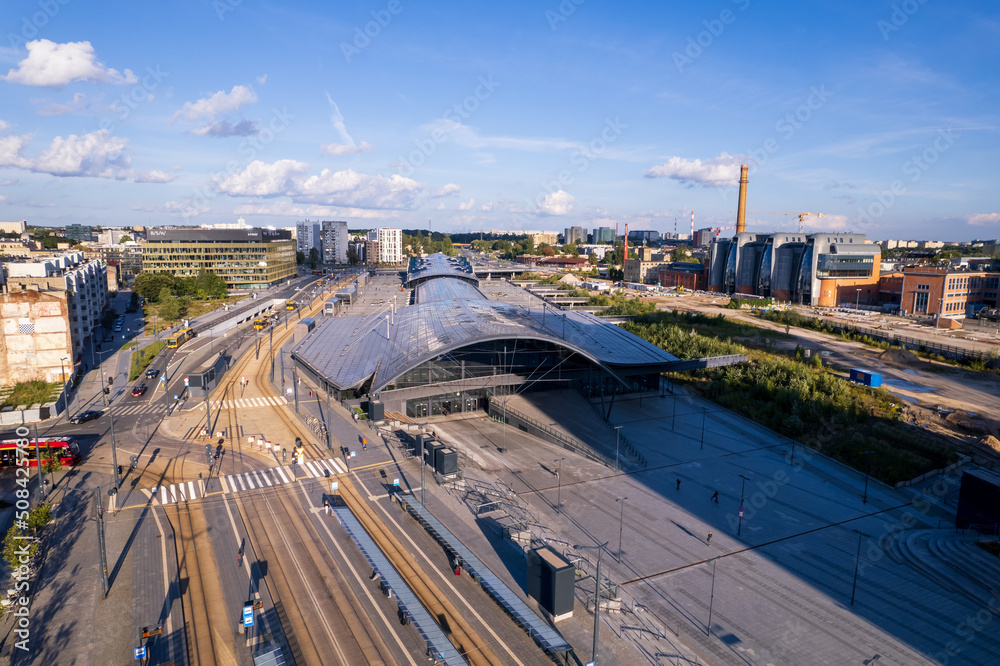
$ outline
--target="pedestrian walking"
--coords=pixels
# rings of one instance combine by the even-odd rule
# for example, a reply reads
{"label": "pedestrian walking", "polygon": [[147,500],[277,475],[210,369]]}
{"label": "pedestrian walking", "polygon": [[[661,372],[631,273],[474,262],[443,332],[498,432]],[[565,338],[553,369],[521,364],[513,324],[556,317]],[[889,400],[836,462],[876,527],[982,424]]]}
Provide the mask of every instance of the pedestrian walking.
{"label": "pedestrian walking", "polygon": [[681,485],[681,479],[679,478],[677,478],[676,482],[676,486],[677,490],[679,490]]}
{"label": "pedestrian walking", "polygon": [[237,555],[237,565],[240,566],[242,565],[243,549],[241,546],[238,550]]}
{"label": "pedestrian walking", "polygon": [[713,534],[711,531],[709,531],[707,537],[707,545],[710,545],[711,543],[712,538]]}
{"label": "pedestrian walking", "polygon": [[719,491],[716,490],[713,495],[711,499],[715,501],[715,503],[719,503]]}

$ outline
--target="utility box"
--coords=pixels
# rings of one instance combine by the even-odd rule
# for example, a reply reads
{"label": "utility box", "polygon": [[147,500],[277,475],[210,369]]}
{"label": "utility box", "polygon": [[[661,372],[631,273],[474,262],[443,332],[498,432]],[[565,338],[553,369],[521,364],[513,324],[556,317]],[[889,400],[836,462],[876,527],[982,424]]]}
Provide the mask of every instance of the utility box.
{"label": "utility box", "polygon": [[371,422],[376,423],[385,420],[384,411],[384,404],[380,401],[368,401],[368,417]]}
{"label": "utility box", "polygon": [[963,472],[959,494],[956,526],[963,529],[974,525],[981,531],[995,531],[1000,521],[1000,475],[983,469],[974,469]]}
{"label": "utility box", "polygon": [[450,448],[443,448],[435,451],[435,460],[434,467],[436,472],[443,476],[452,475],[458,473],[457,460],[457,451]]}
{"label": "utility box", "polygon": [[850,381],[854,382],[873,388],[880,387],[882,382],[882,375],[868,370],[856,368],[850,370]]}
{"label": "utility box", "polygon": [[529,596],[537,600],[540,606],[557,622],[572,616],[574,607],[575,566],[548,546],[528,551],[527,592]]}
{"label": "utility box", "polygon": [[436,452],[446,447],[441,442],[435,441],[425,442],[425,451],[424,462],[433,468],[437,454]]}

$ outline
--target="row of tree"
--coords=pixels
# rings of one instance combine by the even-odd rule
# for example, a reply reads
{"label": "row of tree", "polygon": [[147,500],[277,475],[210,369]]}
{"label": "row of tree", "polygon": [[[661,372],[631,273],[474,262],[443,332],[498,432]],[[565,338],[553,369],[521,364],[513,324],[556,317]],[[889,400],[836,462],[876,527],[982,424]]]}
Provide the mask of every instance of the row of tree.
{"label": "row of tree", "polygon": [[203,269],[197,276],[191,276],[182,278],[169,273],[151,273],[143,272],[136,276],[132,287],[133,291],[147,301],[155,303],[160,302],[165,295],[180,297],[195,298],[201,300],[226,298],[227,294],[227,288],[224,278]]}

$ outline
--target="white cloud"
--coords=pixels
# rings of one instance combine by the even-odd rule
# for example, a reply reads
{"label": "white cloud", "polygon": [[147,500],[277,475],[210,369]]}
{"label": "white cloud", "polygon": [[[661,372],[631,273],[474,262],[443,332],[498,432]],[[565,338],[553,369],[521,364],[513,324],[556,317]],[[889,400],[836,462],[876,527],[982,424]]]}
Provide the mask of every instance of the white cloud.
{"label": "white cloud", "polygon": [[0,131],[5,131],[11,128],[11,124],[5,121],[1,120],[0,121]]}
{"label": "white cloud", "polygon": [[445,206],[444,202],[440,202],[436,208],[435,210],[442,211],[446,210],[446,206]]}
{"label": "white cloud", "polygon": [[93,47],[89,41],[60,44],[46,39],[27,42],[28,56],[18,63],[18,69],[11,69],[6,76],[0,77],[9,82],[20,83],[25,85],[61,88],[72,82],[85,81],[116,84],[132,84],[139,80],[128,68],[122,74],[97,61]]}
{"label": "white cloud", "polygon": [[320,145],[321,153],[327,155],[335,157],[354,154],[374,152],[374,147],[364,140],[358,145],[347,132],[343,116],[330,94],[326,93],[327,98],[331,108],[331,122],[340,142],[325,144]]}
{"label": "white cloud", "polygon": [[191,130],[190,133],[197,136],[213,136],[217,137],[238,136],[252,136],[259,133],[258,127],[258,120],[245,120],[235,123],[225,120],[221,120],[196,129]]}
{"label": "white cloud", "polygon": [[967,222],[972,225],[1000,225],[1000,213],[978,213],[976,214],[972,214],[967,217]]}
{"label": "white cloud", "polygon": [[8,198],[6,195],[0,195],[0,203],[6,202]]}
{"label": "white cloud", "polygon": [[200,99],[194,102],[185,102],[182,108],[175,113],[171,120],[173,122],[180,118],[193,122],[203,118],[212,118],[239,110],[243,106],[257,101],[257,96],[253,89],[242,85],[234,85],[229,94],[221,90],[208,97]]}
{"label": "white cloud", "polygon": [[538,206],[538,213],[542,215],[560,216],[565,215],[572,211],[575,201],[575,197],[568,193],[562,190],[548,194]]}
{"label": "white cloud", "polygon": [[368,142],[362,141],[360,145],[335,143],[327,144],[321,144],[320,149],[321,153],[330,156],[337,157],[347,155],[373,152],[376,150]]}
{"label": "white cloud", "polygon": [[478,208],[482,212],[492,212],[500,207],[500,203],[491,201],[483,204]]}
{"label": "white cloud", "polygon": [[45,116],[60,115],[70,113],[75,113],[92,108],[103,110],[103,107],[95,106],[94,102],[89,99],[86,94],[79,92],[73,95],[72,101],[65,104],[51,103],[39,110],[37,114]]}
{"label": "white cloud", "polygon": [[382,220],[389,219],[398,219],[399,215],[397,211],[376,210],[336,207],[312,204],[306,205],[299,205],[286,201],[278,201],[266,204],[242,204],[234,207],[232,214],[237,215],[248,215],[281,216],[303,218],[341,218],[348,217],[352,218]]}
{"label": "white cloud", "polygon": [[643,173],[648,178],[671,178],[691,187],[698,183],[704,187],[733,187],[738,185],[741,164],[746,163],[746,157],[741,155],[730,155],[724,152],[718,157],[703,161],[699,159],[689,160],[676,156],[669,158],[665,163],[652,167]]}
{"label": "white cloud", "polygon": [[573,149],[578,149],[586,147],[584,143],[560,138],[544,137],[530,137],[526,138],[502,136],[482,136],[474,128],[456,121],[441,118],[422,127],[428,134],[441,136],[460,145],[476,149],[495,148],[537,152]]}
{"label": "white cloud", "polygon": [[268,76],[265,72],[265,74],[256,77],[257,82],[261,85],[267,84],[266,83]]}
{"label": "white cloud", "polygon": [[173,181],[177,177],[161,170],[150,170],[139,174],[135,179],[135,182],[140,183],[168,183]]}
{"label": "white cloud", "polygon": [[369,209],[389,209],[412,208],[424,191],[422,184],[397,174],[389,177],[367,175],[350,169],[336,172],[326,169],[315,175],[308,175],[309,166],[305,163],[284,159],[271,164],[254,160],[243,172],[216,180],[215,189],[230,196],[271,197],[286,196],[298,203],[308,203]]}
{"label": "white cloud", "polygon": [[454,183],[449,183],[436,191],[428,193],[430,198],[443,198],[460,192],[461,188],[460,186]]}
{"label": "white cloud", "polygon": [[457,210],[462,211],[467,211],[473,208],[475,202],[475,198],[470,198],[469,202],[459,203]]}
{"label": "white cloud", "polygon": [[28,135],[0,137],[0,166],[12,166],[39,173],[46,173],[57,176],[78,176],[123,179],[131,176],[130,157],[125,152],[129,140],[119,137],[114,137],[105,129],[80,136],[55,137],[50,146],[35,158],[26,157],[21,153],[31,140]]}
{"label": "white cloud", "polygon": [[[844,231],[848,229],[851,221],[847,216],[836,214],[827,214],[822,216],[818,215],[806,215],[803,220],[803,229],[811,228],[820,230],[839,231]],[[793,226],[797,229],[798,221],[798,216],[789,216],[793,222]]]}

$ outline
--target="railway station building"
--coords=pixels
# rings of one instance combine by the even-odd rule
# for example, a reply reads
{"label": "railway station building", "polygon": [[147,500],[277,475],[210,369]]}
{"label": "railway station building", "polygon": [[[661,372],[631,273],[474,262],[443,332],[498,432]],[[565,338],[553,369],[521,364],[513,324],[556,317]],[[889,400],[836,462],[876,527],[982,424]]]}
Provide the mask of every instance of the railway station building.
{"label": "railway station building", "polygon": [[298,372],[339,400],[368,396],[383,403],[386,410],[417,418],[485,409],[490,396],[500,393],[574,388],[587,397],[659,389],[661,374],[684,362],[640,338],[589,313],[553,308],[525,295],[524,291],[506,282],[482,283],[466,259],[437,254],[410,260],[404,283],[408,304],[394,309],[390,304],[372,314],[327,318],[293,348],[292,357]]}

